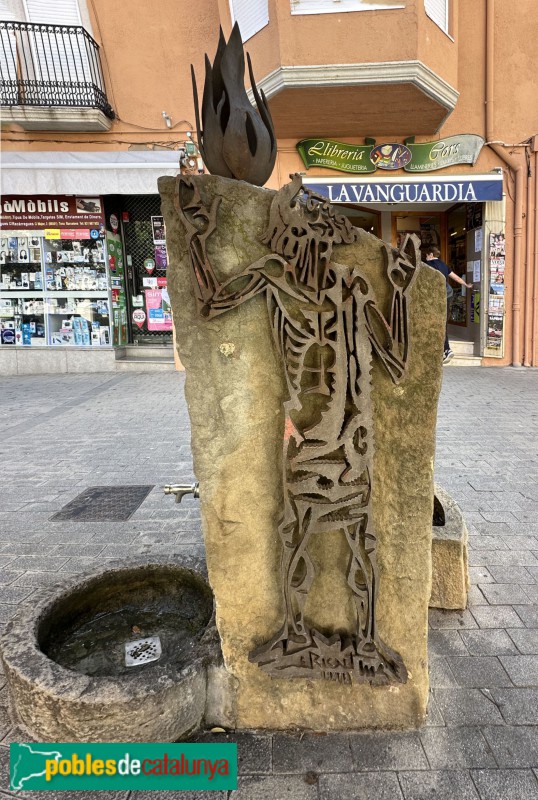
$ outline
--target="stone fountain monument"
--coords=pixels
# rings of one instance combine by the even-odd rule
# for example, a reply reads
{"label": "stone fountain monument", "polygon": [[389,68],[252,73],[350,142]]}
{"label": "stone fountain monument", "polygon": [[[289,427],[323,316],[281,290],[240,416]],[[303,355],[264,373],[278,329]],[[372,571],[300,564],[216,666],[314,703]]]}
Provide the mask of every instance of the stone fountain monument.
{"label": "stone fountain monument", "polygon": [[257,111],[250,104],[244,86],[244,53],[237,25],[227,44],[221,35],[213,65],[207,58],[201,117],[193,72],[199,147],[210,175],[163,178],[159,182],[170,260],[168,281],[192,427],[193,464],[198,478],[209,579],[213,592],[225,666],[221,687],[228,701],[221,722],[237,728],[259,728],[331,730],[416,727],[424,721],[428,697],[427,616],[431,587],[431,553],[435,430],[446,307],[442,276],[421,264],[417,237],[407,237],[398,250],[354,226],[322,197],[304,188],[298,175],[277,192],[260,188],[269,178],[276,160],[276,140],[265,96],[256,89],[250,58],[247,62]]}

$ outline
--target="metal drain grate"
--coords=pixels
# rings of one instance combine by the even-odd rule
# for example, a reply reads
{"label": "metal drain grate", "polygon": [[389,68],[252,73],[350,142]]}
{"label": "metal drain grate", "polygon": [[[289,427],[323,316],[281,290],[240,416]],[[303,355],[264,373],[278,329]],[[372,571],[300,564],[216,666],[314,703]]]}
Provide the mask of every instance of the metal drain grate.
{"label": "metal drain grate", "polygon": [[136,666],[158,660],[162,652],[161,643],[158,636],[153,636],[126,643],[125,646],[125,662],[126,666]]}
{"label": "metal drain grate", "polygon": [[50,518],[51,521],[125,521],[129,519],[154,487],[154,485],[132,485],[130,486],[103,486],[89,487]]}

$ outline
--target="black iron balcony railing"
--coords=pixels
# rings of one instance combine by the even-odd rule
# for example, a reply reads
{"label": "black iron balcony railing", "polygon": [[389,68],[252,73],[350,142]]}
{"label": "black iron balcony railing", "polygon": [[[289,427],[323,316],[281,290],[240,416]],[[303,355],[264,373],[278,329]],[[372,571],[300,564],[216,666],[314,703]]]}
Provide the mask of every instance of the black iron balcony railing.
{"label": "black iron balcony railing", "polygon": [[107,99],[101,66],[98,45],[82,26],[41,24],[7,21],[0,21],[0,101],[2,106],[78,107],[100,109],[109,119],[114,119],[115,114]]}

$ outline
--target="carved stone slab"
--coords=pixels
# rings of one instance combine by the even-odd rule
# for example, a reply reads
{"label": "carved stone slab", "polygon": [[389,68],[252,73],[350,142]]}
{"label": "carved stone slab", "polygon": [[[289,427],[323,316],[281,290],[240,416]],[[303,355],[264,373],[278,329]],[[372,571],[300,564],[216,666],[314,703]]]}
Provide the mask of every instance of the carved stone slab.
{"label": "carved stone slab", "polygon": [[[160,179],[171,264],[169,282],[181,359],[185,366],[196,476],[199,480],[209,575],[216,596],[217,618],[226,666],[235,679],[234,723],[239,727],[339,729],[417,726],[423,719],[427,701],[427,612],[431,578],[431,532],[435,419],[441,372],[444,288],[437,274],[415,263],[412,248],[398,255],[374,237],[356,229],[333,231],[330,251],[320,250],[321,235],[305,248],[318,247],[318,259],[294,260],[298,248],[279,242],[285,205],[274,193],[224,178],[194,178],[177,204],[175,179]],[[296,240],[306,235],[291,215]],[[286,203],[291,207],[298,187],[289,187]]]}

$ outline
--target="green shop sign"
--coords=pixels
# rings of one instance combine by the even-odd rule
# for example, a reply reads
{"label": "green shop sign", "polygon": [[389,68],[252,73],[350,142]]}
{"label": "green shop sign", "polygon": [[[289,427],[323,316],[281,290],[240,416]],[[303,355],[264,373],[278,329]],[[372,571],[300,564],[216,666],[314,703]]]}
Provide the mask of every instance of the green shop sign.
{"label": "green shop sign", "polygon": [[404,144],[391,142],[377,145],[374,139],[366,139],[365,145],[355,145],[328,139],[304,139],[297,143],[298,151],[307,169],[316,166],[355,174],[374,173],[377,169],[388,170],[402,169],[412,173],[435,171],[454,165],[475,163],[484,143],[484,138],[473,134],[461,134],[430,142],[414,143],[414,137],[406,139]]}

